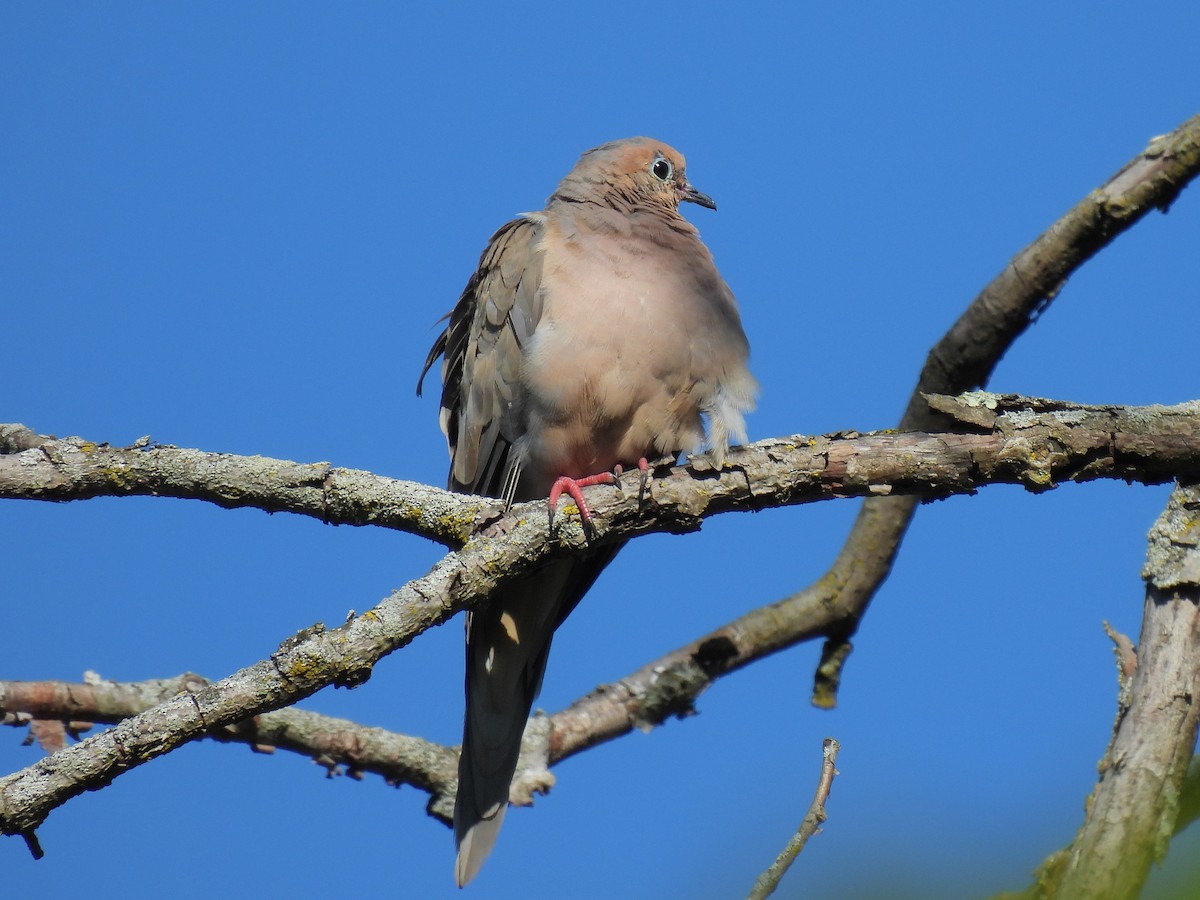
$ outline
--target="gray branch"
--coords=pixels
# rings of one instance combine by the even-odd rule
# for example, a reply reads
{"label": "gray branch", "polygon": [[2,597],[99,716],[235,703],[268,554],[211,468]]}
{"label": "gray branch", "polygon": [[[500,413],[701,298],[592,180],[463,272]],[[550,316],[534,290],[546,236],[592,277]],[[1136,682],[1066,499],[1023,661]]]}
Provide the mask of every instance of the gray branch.
{"label": "gray branch", "polygon": [[1049,858],[1039,870],[1035,884],[1022,895],[1029,900],[1088,897],[1100,900],[1130,900],[1137,897],[1153,863],[1162,859],[1181,816],[1192,812],[1180,804],[1200,725],[1200,485],[1176,486],[1165,510],[1151,530],[1143,576],[1147,582],[1142,629],[1136,651],[1116,635],[1121,686],[1116,723],[1110,744],[1101,762],[1099,780],[1087,802],[1084,823],[1072,844]]}
{"label": "gray branch", "polygon": [[[645,502],[639,504],[635,473],[622,491],[598,487],[589,492],[599,543],[657,531],[693,531],[710,515],[846,497],[898,493],[929,497],[971,492],[990,483],[1012,483],[1040,493],[1064,482],[1108,478],[1156,483],[1172,477],[1200,477],[1200,402],[1171,407],[1087,406],[982,393],[960,398],[933,397],[930,401],[969,431],[938,434],[879,434],[789,438],[760,442],[732,453],[719,472],[702,456],[653,479]],[[212,684],[198,684],[0,781],[0,832],[29,835],[54,807],[188,741],[224,733],[238,722],[291,705],[328,685],[355,685],[368,678],[374,664],[422,632],[486,598],[495,587],[585,543],[577,517],[561,516],[553,533],[547,532],[545,503],[516,506],[503,520],[482,520],[460,550],[448,554],[430,571],[335,630],[316,626],[289,638],[268,658]],[[736,624],[572,705],[552,718],[548,757],[554,762],[635,728],[658,724],[686,710],[712,680],[777,650],[838,626],[836,609],[819,616],[773,618],[773,629],[739,630]],[[191,452],[172,450],[160,459],[164,479],[178,460],[192,479],[189,491],[228,492],[239,457],[206,481]],[[3,459],[11,488],[12,461],[33,454],[30,470],[41,480],[51,460],[97,452],[78,439],[31,447]],[[414,774],[397,776],[437,794],[447,790],[443,755],[438,750],[434,767],[412,760]],[[133,448],[118,452],[156,457],[158,448]],[[54,468],[93,478],[91,466]],[[332,759],[327,745],[304,750]],[[97,496],[94,482],[79,496]],[[71,719],[88,717],[76,708]],[[71,493],[60,485],[59,499]],[[129,493],[119,484],[111,492]]]}
{"label": "gray branch", "polygon": [[823,743],[822,765],[814,798],[803,820],[776,859],[756,880],[747,900],[765,900],[774,893],[783,877],[811,837],[821,831],[820,827],[827,819],[825,808],[834,778],[837,774],[836,761],[840,746],[836,739],[826,738]]}
{"label": "gray branch", "polygon": [[[986,385],[993,369],[1011,345],[1057,297],[1068,279],[1082,265],[1153,210],[1166,211],[1180,193],[1200,172],[1200,116],[1194,116],[1170,133],[1155,139],[1111,178],[1088,195],[1012,259],[983,290],[930,352],[897,429],[901,431],[939,431],[943,427],[921,399],[927,393],[956,394]],[[821,707],[835,706],[842,667],[850,652],[849,642],[875,593],[886,579],[919,501],[911,497],[875,497],[864,504],[849,535],[829,569],[809,586],[772,606],[794,617],[833,608],[840,612],[842,626],[826,643],[814,682],[813,703]]]}
{"label": "gray branch", "polygon": [[[1006,349],[1051,301],[1078,267],[1151,210],[1165,209],[1200,170],[1200,116],[1153,143],[1011,261],[930,353],[900,427],[911,434],[846,435],[766,441],[744,449],[719,473],[703,460],[656,475],[648,504],[638,505],[629,481],[623,496],[609,490],[590,492],[601,542],[657,531],[694,531],[708,514],[853,496],[871,497],[831,570],[809,589],[746,616],[585,698],[553,717],[547,752],[552,761],[686,710],[710,681],[780,648],[820,634],[828,638],[813,697],[819,705],[832,705],[850,636],[889,569],[917,503],[923,498],[972,491],[988,483],[1009,482],[1040,492],[1065,481],[1108,477],[1150,482],[1197,477],[1196,405],[1135,410],[1037,402],[1021,413],[1008,398],[936,399],[927,407],[926,392],[955,393],[983,384]],[[495,586],[583,543],[577,520],[565,515],[553,534],[546,534],[543,504],[527,504],[506,514],[493,503],[351,470],[150,445],[116,448],[76,438],[59,441],[18,426],[0,426],[0,496],[56,501],[136,494],[202,499],[227,507],[245,506],[310,515],[329,522],[378,525],[420,534],[456,549],[429,572],[335,630],[314,627],[286,640],[271,657],[213,684],[194,682],[107,730],[0,780],[0,831],[27,837],[55,806],[185,742],[206,736],[245,740],[259,747],[284,746],[288,726],[263,734],[299,712],[272,713],[328,685],[361,683],[379,659],[488,594]],[[443,792],[448,748],[419,747],[410,755],[434,760],[399,778]],[[356,754],[316,735],[296,740],[296,749],[352,766]],[[946,434],[946,413],[966,432]],[[346,724],[329,719],[333,731],[346,736]],[[350,744],[371,742],[357,732]]]}
{"label": "gray branch", "polygon": [[129,447],[117,447],[78,437],[59,438],[37,434],[21,424],[0,424],[0,498],[58,501],[81,500],[104,496],[152,496],[204,500],[226,508],[257,508],[271,513],[284,511],[313,517],[330,524],[386,527],[427,537],[450,547],[461,546],[476,525],[478,516],[496,515],[496,501],[455,494],[418,483],[387,478],[364,471],[334,467],[325,462],[301,463],[259,456],[242,456],[155,444],[145,437]]}

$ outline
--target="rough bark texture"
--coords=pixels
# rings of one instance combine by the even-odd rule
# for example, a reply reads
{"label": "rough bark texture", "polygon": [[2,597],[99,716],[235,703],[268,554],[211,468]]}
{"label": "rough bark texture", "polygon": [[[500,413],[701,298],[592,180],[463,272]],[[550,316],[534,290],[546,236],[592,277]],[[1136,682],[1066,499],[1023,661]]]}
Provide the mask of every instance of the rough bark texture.
{"label": "rough bark texture", "polygon": [[[921,399],[923,393],[955,394],[986,386],[990,374],[1009,347],[1057,296],[1071,274],[1154,208],[1165,211],[1200,170],[1200,116],[1195,116],[1167,135],[1157,138],[1102,186],[1091,193],[1018,255],[989,283],[930,352],[898,426],[899,431],[936,431],[942,428]],[[814,680],[813,703],[821,708],[835,705],[842,667],[850,652],[850,641],[869,603],[887,577],[919,501],[910,497],[879,497],[865,502],[849,535],[828,571],[811,585],[776,604],[780,610],[798,606],[836,610],[842,624],[827,640]]]}
{"label": "rough bark texture", "polygon": [[[825,436],[792,435],[733,449],[719,471],[706,456],[693,457],[686,466],[661,468],[650,483],[646,502],[638,504],[636,490],[614,491],[606,486],[590,491],[592,509],[608,527],[598,529],[600,543],[651,531],[697,531],[704,516],[720,512],[800,504],[838,497],[910,494],[919,499],[966,492],[987,483],[1020,483],[1033,490],[1053,488],[1059,482],[1118,477],[1154,484],[1188,474],[1200,445],[1200,402],[1166,407],[1104,407],[981,392],[956,398],[933,395],[921,399],[937,412],[940,422],[971,433],[844,433]],[[21,426],[2,425],[0,434],[20,435],[35,445],[15,453],[0,453],[0,498],[63,501],[109,496],[146,495],[207,500],[221,505],[293,512],[340,524],[373,524],[422,535],[456,548],[505,514],[494,502],[363,472],[328,466],[149,445],[118,448],[84,439],[37,436]],[[513,508],[518,520],[545,504],[535,503]],[[580,539],[577,516],[568,533]],[[638,475],[625,476],[631,489]]]}
{"label": "rough bark texture", "polygon": [[[713,513],[895,492],[931,497],[972,491],[989,483],[1017,483],[1040,493],[1068,480],[1083,481],[1101,477],[1158,482],[1177,475],[1200,478],[1200,402],[1170,407],[1098,407],[981,393],[962,398],[932,397],[929,401],[972,433],[855,435],[769,440],[735,451],[720,472],[703,456],[652,481],[645,503],[639,503],[633,474],[626,490],[592,489],[597,542],[622,540],[653,531],[692,531]],[[480,521],[481,530],[422,577],[334,630],[317,625],[286,640],[271,657],[217,682],[194,684],[119,724],[0,780],[0,831],[29,834],[54,807],[188,741],[222,734],[242,720],[287,706],[330,684],[352,685],[367,679],[374,664],[424,631],[487,597],[498,585],[584,542],[577,520],[547,533],[545,504],[523,504],[497,522]],[[543,746],[530,756],[530,780],[545,783],[544,765],[638,728],[646,728],[690,711],[695,698],[717,678],[777,650],[839,627],[839,610],[778,606],[759,610],[615,684],[600,689],[549,720]],[[72,457],[93,453],[72,440],[39,445],[0,459],[8,494],[22,496],[18,477],[27,458],[35,498],[48,471],[57,478],[56,497],[71,496],[69,472],[84,484],[78,497],[98,495],[97,469]],[[187,491],[223,496],[237,489],[235,457],[201,477],[195,451],[172,451],[153,464],[157,450],[134,448],[118,452],[138,455],[156,483],[172,483],[178,463],[188,475]],[[433,792],[436,810],[444,807],[445,778],[430,770],[424,744],[399,777]],[[330,756],[330,742],[315,739],[306,752],[356,766],[352,754]],[[479,513],[477,500],[448,494],[445,502]],[[110,493],[129,494],[129,482],[107,482]],[[36,703],[28,710],[6,705],[0,712],[37,712]],[[88,718],[81,709],[70,707],[69,719]],[[249,743],[272,743],[250,731]]]}
{"label": "rough bark texture", "polygon": [[[939,432],[948,413],[962,434],[900,434],[780,439],[747,447],[720,473],[700,459],[656,481],[643,508],[630,478],[623,497],[607,489],[590,492],[601,542],[658,530],[689,531],[712,513],[849,496],[871,497],[832,567],[819,582],[779,603],[763,607],[578,702],[551,719],[547,755],[554,760],[687,710],[711,681],[762,656],[816,635],[828,636],[814,696],[820,705],[831,705],[857,623],[888,572],[919,498],[971,491],[988,482],[1009,481],[1039,492],[1066,480],[1108,477],[1153,481],[1200,475],[1194,408],[1078,408],[1045,402],[1013,417],[1005,399],[988,395],[926,407],[924,392],[955,393],[984,384],[1004,352],[1055,296],[1076,268],[1152,209],[1165,209],[1200,170],[1200,116],[1150,146],[1011,261],[931,351],[901,423],[905,432]],[[456,549],[430,572],[335,630],[316,626],[286,640],[272,656],[217,682],[185,686],[103,732],[0,780],[0,831],[27,837],[54,807],[192,739],[223,734],[262,746],[285,744],[279,733],[263,741],[263,729],[284,719],[259,715],[291,704],[327,685],[361,683],[377,660],[556,553],[569,553],[584,542],[577,518],[563,516],[553,534],[547,535],[544,504],[527,504],[505,513],[486,501],[341,469],[151,445],[147,439],[120,449],[76,438],[56,441],[18,426],[0,426],[0,497],[52,500],[136,494],[204,499],[226,507],[247,506],[312,515],[325,521],[379,525],[422,534]],[[1160,682],[1184,678],[1171,637],[1196,638],[1182,598],[1197,579],[1169,584],[1154,576],[1141,652],[1147,669],[1142,702],[1162,704],[1174,749],[1158,759],[1165,802],[1126,831],[1152,836],[1148,859],[1159,846],[1179,760],[1181,736],[1195,735],[1194,716],[1181,710],[1194,694],[1194,684],[1156,695]],[[1124,819],[1121,803],[1102,796],[1126,783],[1125,769],[1153,770],[1133,748],[1114,741],[1111,765],[1092,807],[1101,840]],[[354,765],[354,750],[314,735],[295,743],[314,755]],[[26,691],[29,710],[8,707],[13,715],[50,716],[44,690]],[[436,761],[406,777],[437,792],[443,787]],[[86,717],[72,688],[61,698],[67,721]],[[1090,855],[1071,872],[1091,870]],[[237,723],[257,715],[256,727]]]}
{"label": "rough bark texture", "polygon": [[[428,791],[434,798],[448,795],[452,803],[458,753],[451,747],[338,718],[292,708],[269,712],[209,731],[205,736],[218,741],[244,744],[263,754],[283,750],[307,755],[333,775],[343,774],[356,779],[369,772],[379,775],[389,783],[414,785]],[[98,724],[115,724],[179,695],[197,693],[210,683],[203,677],[190,672],[174,678],[127,683],[109,682],[90,672],[82,683],[0,681],[0,724],[31,727],[40,722],[65,723],[76,737]]]}
{"label": "rough bark texture", "polygon": [[1121,900],[1137,897],[1153,863],[1163,858],[1180,816],[1182,792],[1200,726],[1200,485],[1178,486],[1151,532],[1144,574],[1147,584],[1142,629],[1134,660],[1124,666],[1126,671],[1114,734],[1100,766],[1100,779],[1088,801],[1085,821],[1071,846],[1049,858],[1039,871],[1037,883],[1023,896],[1030,898]]}
{"label": "rough bark texture", "polygon": [[388,478],[359,470],[333,467],[327,462],[301,463],[266,457],[217,453],[158,444],[144,438],[125,448],[77,437],[55,438],[15,424],[0,424],[0,497],[52,501],[80,500],[103,496],[155,496],[203,500],[227,508],[257,508],[269,512],[290,512],[313,517],[330,524],[369,525],[391,528],[428,537],[449,547],[460,546],[475,528],[477,515],[496,514],[495,501],[468,498],[422,484]]}

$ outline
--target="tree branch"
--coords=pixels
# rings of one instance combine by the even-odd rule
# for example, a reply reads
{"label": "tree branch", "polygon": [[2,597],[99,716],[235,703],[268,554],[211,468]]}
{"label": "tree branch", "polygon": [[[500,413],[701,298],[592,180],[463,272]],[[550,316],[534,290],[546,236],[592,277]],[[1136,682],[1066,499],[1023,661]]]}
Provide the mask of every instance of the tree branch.
{"label": "tree branch", "polygon": [[[304,755],[325,768],[328,775],[345,774],[357,780],[365,773],[377,774],[390,784],[413,785],[431,793],[430,811],[448,823],[452,815],[458,756],[457,749],[380,728],[368,727],[352,721],[293,708],[264,713],[208,732],[204,737],[227,743],[242,743],[263,754],[283,750]],[[211,684],[207,679],[190,672],[173,678],[121,683],[104,680],[89,672],[83,683],[0,681],[0,723],[16,727],[51,721],[69,723],[69,731],[85,731],[95,723],[115,724],[182,694],[194,694]]]}
{"label": "tree branch", "polygon": [[781,880],[805,845],[808,839],[820,831],[820,827],[827,819],[825,808],[834,778],[837,774],[836,761],[840,745],[834,738],[826,738],[823,743],[823,753],[821,770],[813,801],[800,825],[771,866],[757,878],[749,895],[749,900],[763,900],[773,894]]}
{"label": "tree branch", "polygon": [[[1155,484],[1188,474],[1193,464],[1200,402],[1168,407],[1093,406],[981,392],[956,398],[934,395],[924,399],[942,420],[978,433],[843,433],[818,437],[795,435],[734,448],[721,471],[705,456],[692,457],[685,466],[661,467],[642,505],[632,491],[592,490],[600,544],[655,531],[688,532],[698,530],[703,517],[722,512],[794,505],[839,497],[902,494],[926,498],[966,492],[986,483],[1015,483],[1037,490],[1054,486],[1057,481],[1115,477]],[[1,498],[60,501],[109,496],[148,495],[200,499],[224,505],[313,515],[331,523],[381,525],[460,545],[494,527],[504,514],[494,503],[372,473],[282,460],[146,445],[118,448],[79,438],[37,437],[38,445],[15,454],[0,455]],[[522,521],[544,502],[518,506],[507,518]],[[408,504],[425,501],[439,513],[423,513]],[[0,425],[0,431],[33,434],[20,425]],[[567,529],[576,545],[583,536],[577,526]],[[624,479],[628,488],[639,475],[633,472]]]}
{"label": "tree branch", "polygon": [[74,437],[62,439],[37,434],[21,424],[0,424],[0,498],[58,501],[90,499],[103,496],[157,496],[208,501],[224,508],[257,508],[269,512],[292,512],[337,525],[376,525],[427,537],[449,547],[461,546],[482,518],[494,518],[499,512],[496,501],[454,493],[418,483],[387,478],[359,470],[334,467],[324,462],[305,464],[259,456],[242,456],[155,444],[146,437],[126,448]]}
{"label": "tree branch", "polygon": [[[971,492],[988,483],[1018,483],[1033,491],[1047,491],[1063,481],[1116,478],[1156,483],[1173,476],[1200,478],[1200,402],[1171,407],[1091,407],[981,393],[958,399],[937,396],[930,401],[976,433],[852,435],[765,441],[731,453],[725,468],[717,472],[703,456],[652,481],[646,502],[639,504],[632,474],[626,490],[591,489],[598,542],[622,540],[654,531],[692,531],[712,514],[887,492],[937,496]],[[447,555],[433,569],[335,630],[316,625],[285,641],[272,656],[213,684],[199,684],[0,781],[0,832],[27,835],[56,806],[188,741],[216,734],[242,720],[290,705],[328,685],[352,686],[368,679],[373,664],[424,631],[488,596],[497,586],[585,543],[577,519],[547,534],[545,503],[516,506],[507,517],[471,535],[461,550]],[[836,611],[813,615],[774,615],[771,628],[729,626],[620,682],[592,694],[550,719],[549,757],[553,762],[619,735],[684,712],[712,680],[778,649],[837,625]],[[419,774],[405,780],[438,792],[446,783],[407,761]],[[42,445],[17,455],[46,454]],[[89,717],[75,706],[71,719]],[[120,451],[157,454],[158,448]]]}
{"label": "tree branch", "polygon": [[[1152,140],[1149,146],[1023,250],[990,282],[930,352],[898,426],[899,431],[936,431],[942,428],[920,398],[927,393],[957,394],[984,385],[1008,348],[1050,304],[1078,268],[1154,208],[1165,212],[1181,191],[1200,173],[1200,114],[1183,123],[1171,133]],[[871,599],[886,579],[919,501],[912,497],[880,497],[865,502],[849,535],[828,571],[808,587],[763,610],[795,617],[825,609],[836,611],[842,623],[826,644],[814,681],[813,704],[827,708],[835,705],[841,669],[850,651],[849,643]]]}
{"label": "tree branch", "polygon": [[1163,857],[1180,815],[1182,792],[1200,725],[1200,485],[1178,485],[1149,536],[1149,546],[1143,574],[1147,584],[1142,630],[1136,655],[1126,651],[1118,713],[1111,742],[1100,765],[1101,777],[1088,801],[1085,821],[1071,846],[1050,857],[1039,870],[1036,883],[1022,896],[1029,898],[1137,898],[1153,862]]}
{"label": "tree branch", "polygon": [[[551,760],[556,761],[634,730],[657,726],[670,717],[692,714],[695,700],[718,678],[795,644],[830,634],[841,627],[841,610],[793,602],[790,598],[755,610],[663,656],[622,679],[599,687],[553,717]],[[994,427],[1010,434],[1004,449],[992,454],[977,454],[976,435],[942,435],[929,440],[944,441],[949,454],[962,450],[980,466],[978,473],[989,479],[1000,474],[994,466],[1015,456],[1032,463],[1008,483],[1020,483],[1033,492],[1050,489],[1066,477],[1085,481],[1104,469],[1110,470],[1109,451],[1094,443],[1090,449],[1076,443],[1075,463],[1053,461],[1059,451],[1075,441],[1064,432],[1054,437],[1025,429],[1035,421],[1069,421],[1082,414],[1082,409],[1045,401],[1027,402],[1028,415],[1018,411],[1022,403],[982,392],[960,400],[940,397],[930,398],[944,414],[952,414],[967,427]],[[1138,436],[1114,431],[1111,458],[1126,460],[1134,445],[1142,446],[1132,454],[1139,457],[1149,449]],[[917,444],[908,444],[904,435],[892,435],[905,445],[895,450],[917,467],[931,461]],[[1114,408],[1092,407],[1086,416],[1099,430]],[[868,491],[900,490],[899,481],[886,480],[868,485]],[[859,458],[850,465],[856,476],[882,459],[882,454],[867,464]],[[938,478],[939,490],[948,487],[953,477]],[[1141,416],[1127,409],[1131,416],[1118,416],[1131,424]],[[1195,403],[1183,405],[1187,409],[1200,409]],[[930,481],[928,497],[936,494]],[[1174,443],[1180,438],[1171,436],[1165,443]]]}

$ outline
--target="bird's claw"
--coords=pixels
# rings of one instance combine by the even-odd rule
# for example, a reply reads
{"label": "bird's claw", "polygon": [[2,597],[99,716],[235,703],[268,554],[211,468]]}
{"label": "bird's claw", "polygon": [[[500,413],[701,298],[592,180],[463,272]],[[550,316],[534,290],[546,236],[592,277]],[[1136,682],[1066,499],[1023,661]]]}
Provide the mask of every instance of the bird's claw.
{"label": "bird's claw", "polygon": [[[648,461],[645,457],[641,457],[637,463],[640,474],[638,496],[638,503],[639,509],[641,509],[650,478],[650,467]],[[623,467],[618,463],[614,468],[614,473],[617,479],[616,486],[621,489],[619,479],[624,471]]]}
{"label": "bird's claw", "polygon": [[613,484],[616,480],[613,472],[604,472],[578,479],[562,475],[554,482],[549,495],[549,525],[552,530],[558,501],[564,492],[574,501],[579,511],[582,525],[586,537],[591,540],[595,534],[590,511],[582,492],[582,488],[598,484]]}
{"label": "bird's claw", "polygon": [[[621,490],[620,478],[624,471],[623,465],[616,464],[612,472],[603,472],[577,479],[566,476],[559,476],[551,487],[548,500],[548,510],[549,526],[552,530],[559,499],[565,493],[573,500],[579,510],[581,522],[586,537],[590,540],[596,536],[590,510],[582,492],[583,488],[599,484],[611,484]],[[641,457],[637,463],[640,474],[638,498],[639,509],[641,507],[647,490],[650,478],[650,468],[646,457]]]}

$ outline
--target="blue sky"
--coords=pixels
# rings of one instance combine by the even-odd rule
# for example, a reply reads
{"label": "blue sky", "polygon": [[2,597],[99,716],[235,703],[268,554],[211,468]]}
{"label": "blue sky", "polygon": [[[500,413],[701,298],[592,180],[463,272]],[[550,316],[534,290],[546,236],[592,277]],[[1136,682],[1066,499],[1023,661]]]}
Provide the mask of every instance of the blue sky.
{"label": "blue sky", "polygon": [[[1197,112],[1195,46],[1200,7],[1182,2],[1119,4],[606,4],[601,11],[529,2],[505,13],[462,5],[171,4],[6,4],[0,11],[0,295],[7,338],[0,420],[125,445],[146,434],[168,444],[337,464],[441,485],[447,461],[434,399],[412,393],[424,354],[492,231],[517,212],[538,208],[581,151],[612,138],[648,133],[684,151],[693,183],[716,198],[720,212],[688,208],[740,302],[762,392],[750,437],[893,426],[930,346],[1010,257],[1147,143]],[[856,641],[837,711],[817,712],[806,702],[818,647],[801,646],[718,683],[690,720],[623,739],[560,765],[553,794],[509,816],[496,851],[469,893],[476,898],[741,896],[804,815],[827,734],[844,744],[825,829],[798,860],[779,896],[964,897],[1022,887],[1038,861],[1072,837],[1111,727],[1116,679],[1102,620],[1137,636],[1145,536],[1168,490],[1104,482],[1033,496],[1006,486],[925,506]],[[315,621],[338,622],[428,569],[441,550],[418,538],[171,500],[131,498],[62,505],[0,502],[0,562],[7,593],[1,677],[78,679],[88,668],[116,681],[198,672],[215,679],[265,656],[285,637]],[[0,841],[5,887],[13,896],[93,889],[93,896],[245,894],[453,896],[451,833],[425,816],[419,791],[332,779],[305,759],[202,742],[141,768],[53,813],[39,832],[48,856],[35,864],[17,840]],[[540,704],[551,711],[755,606],[797,590],[823,571],[847,532],[855,502],[712,519],[700,535],[641,539],[623,553],[558,635]],[[1193,188],[1086,266],[995,371],[992,389],[1094,403],[1172,403],[1196,398],[1198,196]],[[461,726],[461,627],[457,620],[381,663],[363,688],[319,693],[303,707],[455,744]],[[0,772],[32,764],[39,752],[0,730]]]}

